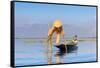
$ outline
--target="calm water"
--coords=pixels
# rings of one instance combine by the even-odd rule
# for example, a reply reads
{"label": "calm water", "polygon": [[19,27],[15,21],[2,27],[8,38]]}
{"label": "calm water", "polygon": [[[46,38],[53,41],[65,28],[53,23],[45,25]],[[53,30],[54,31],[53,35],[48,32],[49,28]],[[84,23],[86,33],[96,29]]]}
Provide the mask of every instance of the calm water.
{"label": "calm water", "polygon": [[[36,65],[47,64],[47,59],[46,48],[46,44],[44,43],[37,43],[39,42],[35,43],[28,43],[21,39],[16,39],[15,42],[15,62],[16,66],[29,65]],[[85,62],[92,61],[96,61],[96,42],[94,41],[86,41],[82,42],[79,42],[78,44],[78,48],[77,52],[73,53],[66,54],[66,55],[61,58],[62,62],[62,63],[66,63],[79,62]],[[58,50],[56,47],[53,47],[52,62],[54,64],[56,64],[56,59],[55,55]]]}

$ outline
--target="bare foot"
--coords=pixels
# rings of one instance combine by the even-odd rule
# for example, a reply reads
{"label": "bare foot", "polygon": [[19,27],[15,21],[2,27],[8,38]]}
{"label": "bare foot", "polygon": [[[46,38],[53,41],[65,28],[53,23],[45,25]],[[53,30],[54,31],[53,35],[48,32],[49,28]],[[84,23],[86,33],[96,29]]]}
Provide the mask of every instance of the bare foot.
{"label": "bare foot", "polygon": [[63,62],[57,62],[57,64],[61,64]]}
{"label": "bare foot", "polygon": [[59,64],[61,63],[61,59],[60,56],[56,56],[56,63]]}
{"label": "bare foot", "polygon": [[48,64],[52,64],[51,60],[48,60]]}

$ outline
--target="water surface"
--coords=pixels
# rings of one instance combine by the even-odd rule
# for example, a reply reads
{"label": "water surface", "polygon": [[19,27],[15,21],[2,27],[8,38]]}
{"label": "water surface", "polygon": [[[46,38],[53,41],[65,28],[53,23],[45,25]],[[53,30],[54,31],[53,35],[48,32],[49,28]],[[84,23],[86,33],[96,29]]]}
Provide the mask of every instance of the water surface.
{"label": "water surface", "polygon": [[[47,64],[47,56],[46,51],[47,51],[46,47],[47,45],[48,44],[39,42],[33,43],[28,43],[24,41],[26,40],[20,39],[16,39],[15,42],[15,64],[16,66],[31,65],[38,65]],[[73,53],[69,53],[65,55],[61,58],[62,62],[62,63],[66,63],[79,62],[85,62],[96,61],[96,42],[94,41],[82,41],[84,42],[79,42],[77,46],[78,46],[78,50],[77,51]],[[52,62],[52,64],[56,64],[56,57],[55,55],[58,50],[59,49],[53,46]]]}

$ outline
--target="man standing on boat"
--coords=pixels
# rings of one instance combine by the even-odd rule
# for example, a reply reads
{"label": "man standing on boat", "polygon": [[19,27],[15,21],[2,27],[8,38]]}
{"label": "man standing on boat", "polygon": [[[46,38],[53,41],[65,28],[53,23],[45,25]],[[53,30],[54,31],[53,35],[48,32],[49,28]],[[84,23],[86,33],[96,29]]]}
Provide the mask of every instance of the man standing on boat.
{"label": "man standing on boat", "polygon": [[[64,36],[64,31],[62,23],[60,20],[56,20],[53,24],[52,28],[49,28],[48,33],[48,39],[49,45],[50,43],[52,48],[52,39],[53,33],[56,33],[56,47],[58,47],[60,43],[61,36],[65,37]],[[60,56],[57,56],[56,64],[57,63],[61,63],[60,58]],[[48,64],[51,64],[51,59],[52,58],[48,59]],[[52,49],[51,48],[51,50],[52,50]]]}
{"label": "man standing on boat", "polygon": [[64,31],[62,23],[60,20],[56,20],[53,24],[53,27],[51,28],[49,28],[48,35],[48,39],[51,40],[52,40],[52,36],[55,31],[56,34],[56,46],[59,46],[60,42],[60,39],[62,35],[64,38]]}

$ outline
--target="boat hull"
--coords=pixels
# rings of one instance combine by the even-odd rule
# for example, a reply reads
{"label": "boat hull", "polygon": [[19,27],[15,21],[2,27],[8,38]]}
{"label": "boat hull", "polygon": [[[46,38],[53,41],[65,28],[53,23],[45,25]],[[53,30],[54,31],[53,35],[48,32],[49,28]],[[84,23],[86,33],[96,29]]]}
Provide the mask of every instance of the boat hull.
{"label": "boat hull", "polygon": [[71,45],[60,44],[60,45],[55,47],[59,48],[59,50],[58,55],[61,56],[65,55],[67,53],[72,53],[77,52],[78,46],[76,45]]}

